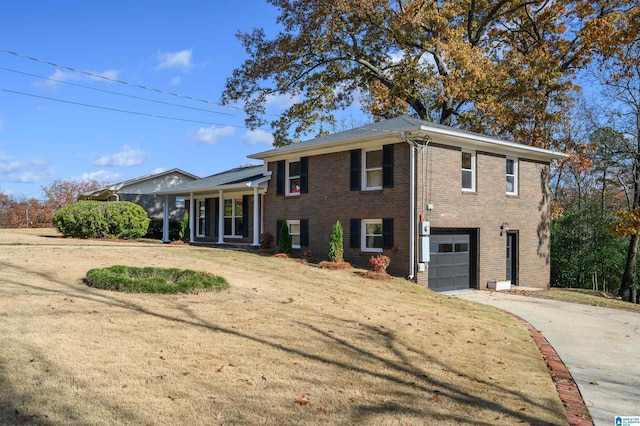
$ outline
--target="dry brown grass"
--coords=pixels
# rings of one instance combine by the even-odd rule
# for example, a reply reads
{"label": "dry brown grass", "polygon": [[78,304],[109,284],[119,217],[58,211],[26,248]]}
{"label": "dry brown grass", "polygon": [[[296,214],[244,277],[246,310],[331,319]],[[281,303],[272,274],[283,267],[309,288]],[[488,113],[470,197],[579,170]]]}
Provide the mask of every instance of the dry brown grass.
{"label": "dry brown grass", "polygon": [[[0,423],[56,425],[181,424],[360,424],[383,425],[464,424],[567,424],[563,408],[539,352],[524,329],[515,320],[490,307],[435,294],[403,280],[376,281],[360,277],[355,270],[334,271],[303,265],[296,261],[223,250],[183,246],[60,239],[47,230],[0,230]],[[208,271],[225,277],[232,284],[229,291],[176,296],[124,294],[94,289],[80,284],[88,269],[113,265],[177,267]]]}
{"label": "dry brown grass", "polygon": [[545,298],[584,304],[588,305],[622,309],[633,311],[640,312],[640,305],[616,299],[616,297],[606,292],[584,289],[562,288],[551,288],[547,290],[536,290],[532,291],[520,290],[515,290],[516,293],[533,297]]}

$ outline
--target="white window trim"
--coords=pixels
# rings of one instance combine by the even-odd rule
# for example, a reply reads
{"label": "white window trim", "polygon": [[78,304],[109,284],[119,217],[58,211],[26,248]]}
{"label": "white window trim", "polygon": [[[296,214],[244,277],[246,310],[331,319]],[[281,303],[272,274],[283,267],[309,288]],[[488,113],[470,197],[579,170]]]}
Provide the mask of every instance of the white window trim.
{"label": "white window trim", "polygon": [[[207,218],[206,217],[206,199],[196,199],[195,202],[197,207],[196,234],[197,237],[205,237],[206,223]],[[201,230],[200,221],[200,215],[201,211],[204,217],[204,225]]]}
{"label": "white window trim", "polygon": [[[366,230],[368,224],[373,224],[380,225],[380,229],[382,230],[383,223],[383,219],[361,219],[361,252],[383,253],[383,248],[370,248],[366,246],[366,241],[367,237]],[[380,234],[380,236],[384,239],[383,233]],[[377,233],[372,235],[378,235]]]}
{"label": "white window trim", "polygon": [[298,160],[292,161],[287,160],[285,163],[285,182],[286,190],[285,192],[286,196],[298,196],[300,195],[300,191],[292,192],[291,189],[291,179],[294,178],[300,178],[300,175],[295,176],[290,176],[289,173],[290,163],[294,163],[296,162],[301,163],[300,159],[296,159]]}
{"label": "white window trim", "polygon": [[[462,176],[462,170],[466,170],[471,172],[471,188],[467,188],[461,187],[463,192],[475,192],[476,190],[476,152],[471,150],[467,150],[463,149],[460,153],[467,153],[471,154],[471,169],[461,169],[461,178]],[[460,185],[462,186],[462,180]]]}
{"label": "white window trim", "polygon": [[519,173],[518,166],[518,162],[517,158],[509,157],[507,157],[505,163],[505,173],[506,171],[506,161],[509,160],[513,161],[514,166],[513,175],[505,174],[505,185],[506,183],[506,177],[509,176],[513,176],[514,178],[514,191],[511,192],[507,191],[506,192],[507,195],[518,195],[518,171]]}
{"label": "white window trim", "polygon": [[[224,238],[243,238],[242,234],[238,235],[235,234],[235,230],[236,220],[238,217],[242,218],[242,215],[238,216],[236,213],[236,206],[235,201],[236,201],[235,197],[233,198],[225,198],[224,201],[231,200],[232,202],[232,216],[226,216],[226,207],[223,201],[223,213],[222,211],[223,219],[223,228],[222,233],[223,231]],[[224,234],[224,223],[227,218],[231,218],[231,229],[234,234]]]}
{"label": "white window trim", "polygon": [[[291,220],[287,219],[286,223],[288,228],[289,234],[291,236],[297,235],[299,237],[301,236],[301,232],[299,232],[295,234],[291,232],[291,225],[294,224],[298,225],[299,230],[301,231],[300,224],[300,220]],[[292,244],[292,248],[296,249],[300,249],[302,245],[298,244]]]}
{"label": "white window trim", "polygon": [[[370,186],[372,187],[367,186],[367,171],[379,170],[383,172],[383,165],[382,152],[383,150],[381,146],[380,148],[363,150],[362,154],[361,163],[362,176],[361,177],[362,182],[361,185],[363,191],[383,190],[383,185],[377,186]],[[381,151],[381,162],[380,167],[378,167],[367,169],[366,164],[366,157],[367,152],[371,152],[373,151]]]}

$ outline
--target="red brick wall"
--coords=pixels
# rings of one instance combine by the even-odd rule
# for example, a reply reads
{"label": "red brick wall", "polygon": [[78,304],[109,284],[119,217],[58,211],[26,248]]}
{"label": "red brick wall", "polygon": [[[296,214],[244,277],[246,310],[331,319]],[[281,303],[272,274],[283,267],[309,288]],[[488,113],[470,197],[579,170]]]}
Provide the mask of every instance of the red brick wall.
{"label": "red brick wall", "polygon": [[[479,288],[485,288],[488,280],[506,278],[506,234],[500,235],[500,224],[507,223],[510,230],[519,230],[519,285],[546,288],[549,282],[549,222],[548,177],[549,165],[520,159],[518,163],[518,196],[506,196],[505,169],[505,156],[476,152],[476,192],[466,193],[461,190],[460,149],[433,144],[416,153],[417,171],[417,195],[416,206],[417,218],[423,213],[433,228],[477,228],[479,237]],[[345,259],[355,265],[368,268],[368,260],[373,254],[350,248],[350,218],[371,219],[394,218],[394,241],[397,251],[385,250],[385,254],[391,257],[390,273],[399,276],[409,276],[409,172],[410,150],[407,143],[397,143],[395,147],[394,187],[375,191],[350,191],[349,186],[350,151],[313,156],[309,158],[309,193],[292,196],[276,195],[276,162],[268,162],[268,169],[273,173],[265,199],[265,231],[277,235],[276,223],[278,219],[309,219],[309,245],[300,251],[311,250],[313,259],[327,260],[328,244],[333,225],[338,219],[343,224]],[[418,282],[428,286],[428,273],[417,273]],[[426,212],[426,204],[433,204],[432,212]]]}
{"label": "red brick wall", "polygon": [[[507,222],[509,230],[519,230],[519,285],[531,287],[549,287],[549,192],[548,185],[549,165],[522,159],[518,160],[518,196],[506,195],[505,170],[506,157],[476,151],[476,192],[470,193],[461,191],[460,150],[435,145],[429,147],[424,154],[417,154],[421,164],[418,168],[418,199],[422,198],[425,202],[418,201],[418,214],[422,213],[423,204],[433,204],[433,210],[426,215],[432,227],[455,228],[479,228],[479,288],[486,288],[487,281],[506,278],[506,234],[500,235],[500,225]],[[420,273],[418,279],[421,284],[427,284],[427,273]]]}
{"label": "red brick wall", "polygon": [[339,219],[343,228],[345,259],[357,266],[369,268],[369,260],[373,253],[363,253],[358,249],[350,249],[350,218],[369,219],[394,218],[394,244],[397,248],[397,253],[387,249],[383,253],[391,258],[389,273],[401,276],[408,275],[409,267],[408,263],[409,195],[409,146],[405,143],[397,143],[394,149],[394,187],[373,191],[350,191],[350,151],[313,156],[309,158],[308,179],[308,192],[297,196],[276,195],[276,162],[269,162],[268,169],[273,172],[265,198],[265,231],[276,235],[276,220],[284,218],[292,220],[308,219],[309,231],[309,247],[303,247],[300,251],[311,250],[313,258],[320,261],[328,259],[329,241],[333,226]]}

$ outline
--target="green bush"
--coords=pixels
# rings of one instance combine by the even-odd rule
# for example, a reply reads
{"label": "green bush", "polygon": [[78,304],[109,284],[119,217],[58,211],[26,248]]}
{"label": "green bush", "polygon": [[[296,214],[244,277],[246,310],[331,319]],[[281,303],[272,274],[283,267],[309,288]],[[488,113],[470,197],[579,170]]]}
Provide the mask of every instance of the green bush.
{"label": "green bush", "polygon": [[180,227],[178,237],[179,235],[179,240],[183,241],[184,242],[189,242],[190,240],[189,214],[186,210],[180,223]]}
{"label": "green bush", "polygon": [[65,236],[80,238],[112,238],[133,239],[142,237],[146,234],[149,226],[149,219],[145,210],[138,205],[127,201],[117,202],[80,201],[61,208],[53,215],[52,220],[55,227]]}
{"label": "green bush", "polygon": [[199,272],[191,270],[182,270],[174,268],[157,268],[149,267],[141,268],[118,265],[105,268],[88,270],[85,280],[86,284],[92,287],[109,290],[133,293],[159,293],[163,294],[192,293],[199,290],[212,290],[219,291],[229,287],[228,282],[222,277],[205,272]]}
{"label": "green bush", "polygon": [[280,231],[280,238],[278,244],[278,249],[280,253],[284,253],[288,254],[292,253],[292,240],[290,236],[286,219],[283,219]]}
{"label": "green bush", "polygon": [[330,260],[334,262],[343,262],[344,260],[343,253],[344,255],[343,240],[343,230],[340,221],[337,221],[334,225],[330,239],[329,246],[329,251],[328,255]]}

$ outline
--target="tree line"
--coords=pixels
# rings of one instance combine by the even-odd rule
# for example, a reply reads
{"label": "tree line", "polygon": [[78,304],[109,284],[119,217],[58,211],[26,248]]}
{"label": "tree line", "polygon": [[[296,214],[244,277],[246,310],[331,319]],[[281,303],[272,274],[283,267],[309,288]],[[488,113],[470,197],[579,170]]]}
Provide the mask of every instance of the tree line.
{"label": "tree line", "polygon": [[0,191],[0,228],[27,228],[52,227],[52,215],[61,208],[76,201],[79,194],[97,189],[105,185],[95,180],[79,181],[72,179],[54,180],[50,185],[41,187],[43,198],[15,198]]}

